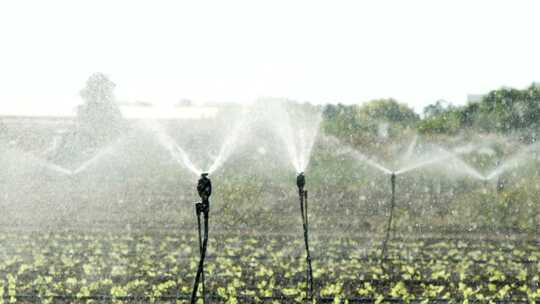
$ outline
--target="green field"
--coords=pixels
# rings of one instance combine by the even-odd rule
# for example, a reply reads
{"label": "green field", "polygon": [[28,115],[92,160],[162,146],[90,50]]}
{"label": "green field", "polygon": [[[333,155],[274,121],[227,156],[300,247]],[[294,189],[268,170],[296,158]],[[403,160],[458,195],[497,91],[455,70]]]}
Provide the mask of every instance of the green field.
{"label": "green field", "polygon": [[[315,289],[318,302],[348,303],[420,302],[424,303],[501,302],[533,302],[540,297],[540,248],[538,240],[522,236],[490,237],[481,234],[459,235],[427,235],[411,238],[404,235],[395,236],[389,243],[388,257],[381,263],[381,240],[373,236],[335,235],[328,234],[311,236]],[[196,235],[190,232],[169,230],[108,232],[98,230],[53,232],[19,231],[4,230],[0,235],[0,293],[4,303],[50,302],[54,303],[153,302],[157,303],[188,302],[198,258]],[[211,231],[207,262],[205,267],[207,296],[211,303],[284,303],[305,302],[305,254],[301,235],[287,234],[262,234],[245,233],[225,234],[219,231]]]}
{"label": "green field", "polygon": [[[306,129],[291,123],[305,120],[275,121],[289,111],[271,111],[263,105],[249,116],[254,120],[242,128],[232,127],[238,119],[239,106],[224,107],[221,115],[214,119],[160,121],[155,130],[135,120],[112,119],[110,125],[80,115],[72,120],[9,118],[0,132],[0,202],[0,296],[2,303],[111,303],[188,303],[199,257],[193,202],[200,202],[196,187],[201,172],[193,169],[208,170],[220,163],[212,177],[210,240],[205,266],[206,292],[209,303],[306,303],[306,254],[298,202],[297,174],[305,170],[309,195],[309,234],[314,276],[314,303],[523,303],[540,302],[540,160],[537,119],[540,111],[535,102],[540,91],[533,85],[524,91],[493,91],[479,103],[456,108],[437,103],[422,118],[411,109],[393,100],[377,100],[364,105],[328,105],[323,107],[287,101],[287,110],[322,114],[322,122]],[[320,130],[313,140],[313,150],[294,153],[296,143],[304,143],[306,131]],[[382,255],[383,238],[388,228],[393,227],[387,255]],[[515,100],[516,107],[494,107]]]}

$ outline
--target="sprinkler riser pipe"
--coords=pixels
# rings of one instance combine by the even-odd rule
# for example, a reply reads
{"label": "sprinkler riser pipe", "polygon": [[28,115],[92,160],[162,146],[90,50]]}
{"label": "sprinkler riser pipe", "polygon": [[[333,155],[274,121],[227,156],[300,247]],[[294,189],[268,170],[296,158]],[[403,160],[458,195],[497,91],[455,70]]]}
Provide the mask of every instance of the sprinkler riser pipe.
{"label": "sprinkler riser pipe", "polygon": [[392,185],[394,185],[396,180],[396,176],[397,176],[396,172],[392,172],[390,175],[390,181]]}
{"label": "sprinkler riser pipe", "polygon": [[497,179],[496,185],[496,189],[497,193],[499,193],[503,191],[505,186],[504,180],[500,177],[502,176],[498,176]]}
{"label": "sprinkler riser pipe", "polygon": [[393,205],[395,194],[396,175],[397,174],[393,173],[391,175],[391,184],[392,200],[392,205]]}
{"label": "sprinkler riser pipe", "polygon": [[384,259],[386,258],[387,246],[388,242],[390,238],[390,232],[392,224],[394,207],[395,207],[395,189],[396,179],[396,175],[393,171],[390,178],[391,186],[391,200],[390,213],[387,226],[385,239],[383,241],[381,255],[381,265],[384,265]]}
{"label": "sprinkler riser pipe", "polygon": [[[197,292],[200,278],[202,278],[203,303],[206,303],[205,277],[204,272],[204,263],[206,255],[208,238],[208,232],[209,210],[210,205],[209,198],[212,193],[212,186],[211,181],[208,177],[208,173],[202,173],[197,185],[197,191],[203,202],[196,203],[196,213],[198,222],[199,240],[200,258],[191,297],[191,303],[195,304],[197,299]],[[201,241],[201,220],[200,222],[201,213],[203,213],[203,222],[204,228],[203,237]]]}
{"label": "sprinkler riser pipe", "polygon": [[[395,206],[395,196],[396,178],[396,174],[394,173],[392,173],[391,178],[391,208],[392,216],[391,216],[393,219],[393,213]],[[395,237],[395,233],[394,231],[394,235]],[[391,224],[393,224],[392,222]],[[391,227],[390,228],[391,230]]]}
{"label": "sprinkler riser pipe", "polygon": [[307,192],[308,191],[304,190],[305,184],[305,176],[303,172],[302,172],[297,175],[297,185],[299,193],[301,215],[302,217],[306,255],[306,262],[307,266],[306,273],[306,298],[311,302],[313,295],[313,273],[312,269],[309,242],[309,235],[308,212],[308,203],[307,201],[308,197]]}

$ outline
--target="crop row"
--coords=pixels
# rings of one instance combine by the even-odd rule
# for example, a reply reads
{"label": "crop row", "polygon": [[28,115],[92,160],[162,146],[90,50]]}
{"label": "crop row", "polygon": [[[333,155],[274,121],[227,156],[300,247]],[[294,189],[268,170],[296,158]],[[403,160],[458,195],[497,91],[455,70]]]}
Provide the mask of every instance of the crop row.
{"label": "crop row", "polygon": [[[381,261],[380,241],[350,238],[328,239],[319,237],[312,240],[315,255],[313,263],[315,285],[318,298],[381,299],[389,298],[410,301],[415,299],[532,300],[540,295],[540,249],[535,241],[463,241],[431,240],[405,241],[391,240],[387,257]],[[189,294],[198,258],[196,238],[191,234],[171,234],[165,235],[145,234],[25,233],[6,232],[0,234],[0,292],[6,301],[24,301],[24,297],[35,296],[48,300],[69,297],[97,301],[95,297],[112,297],[120,301],[129,297],[158,300],[181,298]],[[211,238],[209,250],[210,255],[205,268],[209,296],[232,302],[239,298],[250,299],[255,302],[265,299],[294,299],[301,301],[305,294],[305,263],[302,240],[289,237],[261,237],[243,235],[226,237]]]}

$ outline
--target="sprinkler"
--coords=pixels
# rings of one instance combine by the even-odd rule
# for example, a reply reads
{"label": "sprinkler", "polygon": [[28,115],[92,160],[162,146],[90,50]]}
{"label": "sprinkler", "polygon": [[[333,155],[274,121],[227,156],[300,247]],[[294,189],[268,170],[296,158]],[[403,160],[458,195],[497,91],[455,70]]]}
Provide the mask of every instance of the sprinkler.
{"label": "sprinkler", "polygon": [[500,176],[498,176],[497,180],[496,189],[498,194],[499,192],[499,194],[503,191],[505,187],[505,183],[504,178],[503,178]]}
{"label": "sprinkler", "polygon": [[198,193],[201,198],[203,206],[204,205],[206,205],[205,208],[209,208],[209,197],[211,196],[212,190],[212,186],[211,181],[208,177],[208,173],[202,173],[200,178],[198,182],[197,189]]}
{"label": "sprinkler", "polygon": [[391,205],[390,214],[387,226],[385,239],[384,239],[382,247],[381,259],[381,263],[383,263],[384,259],[386,258],[387,244],[389,240],[390,236],[390,231],[392,226],[393,214],[395,206],[395,190],[396,176],[395,172],[392,172],[390,177],[391,187]]}
{"label": "sprinkler", "polygon": [[495,188],[498,202],[501,206],[504,206],[501,222],[505,224],[507,223],[507,219],[509,215],[509,207],[506,202],[504,194],[505,186],[505,179],[502,175],[498,175],[497,177],[496,184]]}
{"label": "sprinkler", "polygon": [[[208,177],[208,173],[202,173],[197,185],[197,191],[202,201],[195,204],[198,227],[199,248],[200,252],[200,258],[191,298],[191,302],[192,304],[196,303],[198,285],[202,278],[202,283],[203,303],[206,303],[205,283],[204,272],[204,262],[206,254],[208,239],[208,231],[209,209],[210,205],[209,198],[212,192],[212,186],[211,181]],[[201,231],[201,212],[203,215],[204,232]]]}
{"label": "sprinkler", "polygon": [[302,172],[298,174],[297,179],[297,185],[300,194],[303,193],[305,184],[305,176],[303,172]]}
{"label": "sprinkler", "polygon": [[297,175],[297,185],[299,193],[300,207],[303,225],[304,237],[306,253],[307,272],[306,281],[306,297],[308,301],[311,301],[313,296],[313,281],[311,259],[309,245],[309,236],[308,213],[308,197],[307,192],[304,188],[305,184],[305,176],[303,172],[302,172]]}

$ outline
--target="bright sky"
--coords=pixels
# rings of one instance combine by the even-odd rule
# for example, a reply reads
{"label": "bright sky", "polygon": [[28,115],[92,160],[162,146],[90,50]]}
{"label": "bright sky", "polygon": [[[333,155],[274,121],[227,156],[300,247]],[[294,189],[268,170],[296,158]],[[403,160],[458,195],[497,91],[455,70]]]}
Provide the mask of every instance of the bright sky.
{"label": "bright sky", "polygon": [[536,1],[312,1],[73,1],[19,1],[0,1],[0,113],[26,108],[66,111],[81,102],[78,93],[91,73],[104,72],[117,84],[116,97],[124,101],[141,100],[159,104],[172,104],[183,98],[199,101],[231,101],[248,102],[260,97],[288,97],[299,101],[357,103],[379,97],[393,97],[414,106],[419,111],[426,105],[441,98],[457,103],[464,103],[468,93],[482,93],[501,86],[523,87],[540,79],[540,2]]}

